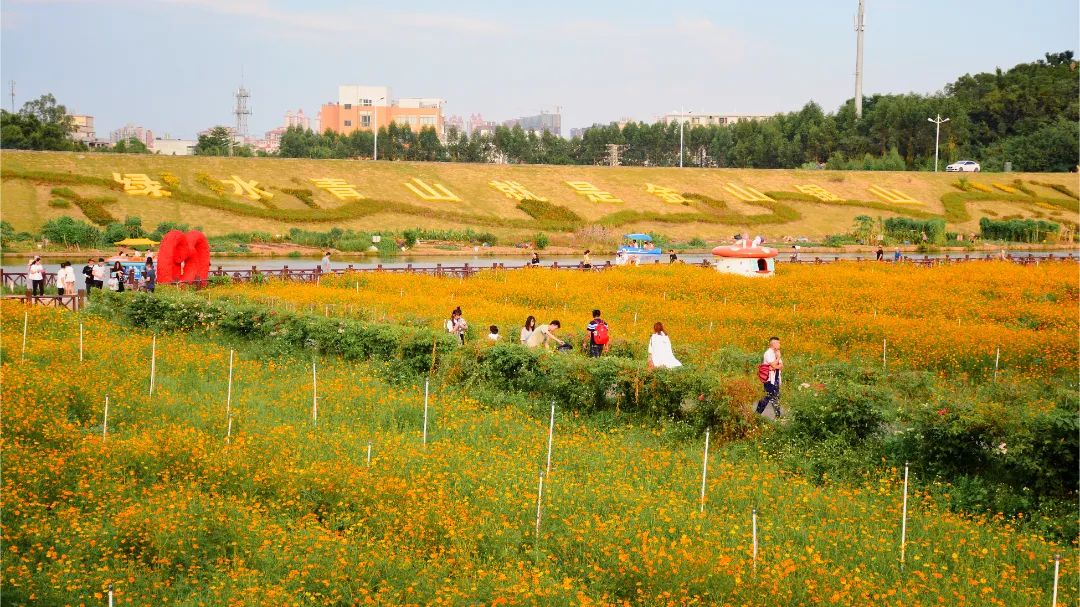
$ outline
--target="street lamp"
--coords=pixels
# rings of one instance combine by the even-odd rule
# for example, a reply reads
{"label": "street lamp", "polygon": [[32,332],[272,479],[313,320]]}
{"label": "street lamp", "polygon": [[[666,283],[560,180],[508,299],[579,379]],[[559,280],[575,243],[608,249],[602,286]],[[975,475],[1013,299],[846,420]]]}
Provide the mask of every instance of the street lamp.
{"label": "street lamp", "polygon": [[379,130],[377,122],[377,102],[385,101],[386,97],[381,97],[377,100],[373,101],[372,110],[372,126],[374,134],[373,155],[373,160],[377,160],[377,148],[378,130]]}
{"label": "street lamp", "polygon": [[928,121],[936,124],[935,149],[935,158],[934,171],[938,173],[938,164],[940,141],[940,125],[949,121],[949,118],[942,119],[939,113],[935,118],[928,118]]}

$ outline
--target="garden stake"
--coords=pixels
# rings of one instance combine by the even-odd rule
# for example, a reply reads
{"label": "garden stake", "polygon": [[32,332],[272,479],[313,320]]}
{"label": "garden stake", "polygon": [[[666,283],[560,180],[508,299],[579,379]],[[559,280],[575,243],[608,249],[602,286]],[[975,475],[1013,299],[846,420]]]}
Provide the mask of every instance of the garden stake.
{"label": "garden stake", "polygon": [[367,446],[367,451],[366,464],[367,468],[370,468],[371,462],[371,457],[372,445],[370,441]]}
{"label": "garden stake", "polygon": [[233,375],[234,351],[230,349],[227,394],[227,418],[231,421],[231,399]]}
{"label": "garden stake", "polygon": [[995,362],[994,379],[995,384],[998,376],[1000,357],[1000,347],[1001,346],[997,347]]}
{"label": "garden stake", "polygon": [[752,545],[753,565],[753,569],[756,574],[758,550],[757,521],[756,506],[752,510]]}
{"label": "garden stake", "polygon": [[103,440],[107,439],[107,426],[108,416],[109,402],[109,398],[106,394],[105,403],[103,419]]}
{"label": "garden stake", "polygon": [[80,319],[79,334],[79,361],[82,362],[84,361],[84,327],[82,322]]}
{"label": "garden stake", "polygon": [[313,359],[312,367],[313,379],[312,413],[313,425],[317,425],[317,382],[316,363]]}
{"label": "garden stake", "polygon": [[553,439],[553,434],[555,419],[555,403],[552,401],[551,410],[551,414],[549,428],[549,433],[547,449],[546,473],[550,476]]}
{"label": "garden stake", "polygon": [[708,428],[706,431],[704,452],[703,459],[703,467],[700,502],[700,513],[704,512],[706,488],[707,470],[707,463],[709,444],[710,431]]}
{"label": "garden stake", "polygon": [[427,441],[428,410],[429,396],[429,378],[425,378],[424,391],[424,405],[423,428],[423,444],[426,445]]}
{"label": "garden stake", "polygon": [[231,431],[233,423],[233,418],[231,414],[228,417],[227,433],[226,438],[226,444],[231,444]]}
{"label": "garden stake", "polygon": [[905,566],[906,546],[907,501],[908,489],[908,479],[909,467],[908,463],[905,463],[904,482],[903,504],[902,509],[902,526],[901,549],[901,555],[900,559],[901,563],[902,570]]}
{"label": "garden stake", "polygon": [[108,587],[108,607],[113,607],[114,603],[113,590],[113,586],[111,582]]}
{"label": "garden stake", "polygon": [[152,339],[152,351],[150,372],[149,395],[152,398],[155,384],[156,366],[156,333],[154,333]]}
{"label": "garden stake", "polygon": [[1060,553],[1055,553],[1054,560],[1054,575],[1051,607],[1057,607],[1057,601],[1060,567],[1061,557]]}
{"label": "garden stake", "polygon": [[24,311],[24,320],[22,338],[22,346],[21,359],[25,359],[25,355],[27,340],[28,316],[28,311]]}
{"label": "garden stake", "polygon": [[537,510],[535,534],[535,542],[538,547],[540,537],[540,533],[542,500],[544,473],[541,471],[539,475],[538,495],[537,502]]}

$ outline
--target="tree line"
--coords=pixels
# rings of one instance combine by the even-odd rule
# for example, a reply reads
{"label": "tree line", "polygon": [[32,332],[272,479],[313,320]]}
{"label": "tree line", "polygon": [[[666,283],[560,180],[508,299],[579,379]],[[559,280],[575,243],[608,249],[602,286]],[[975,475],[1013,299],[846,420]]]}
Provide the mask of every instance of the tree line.
{"label": "tree line", "polygon": [[[950,118],[941,128],[940,155],[945,164],[959,159],[977,159],[985,170],[1002,170],[1008,161],[1015,171],[1076,171],[1080,149],[1080,83],[1072,51],[1064,51],[1005,70],[962,76],[938,93],[873,95],[864,98],[862,118],[856,118],[852,99],[830,114],[812,100],[797,111],[762,119],[725,125],[684,127],[683,163],[688,166],[754,168],[817,168],[883,170],[933,170],[935,127],[926,119],[938,115]],[[678,166],[680,158],[679,124],[633,122],[623,125],[598,125],[586,130],[583,136],[570,139],[499,126],[490,134],[469,134],[450,128],[442,141],[432,126],[416,132],[395,122],[378,130],[378,159],[383,160],[597,165],[609,163],[612,145],[619,146],[619,164],[634,166]],[[73,127],[64,107],[50,95],[28,103],[17,113],[0,111],[0,145],[4,148],[62,150],[86,149],[70,137]],[[291,127],[282,136],[278,156],[310,158],[371,158],[376,136],[367,130],[344,134]],[[222,127],[200,137],[195,152],[200,155],[253,155],[250,147],[232,145],[228,131]],[[136,144],[122,142],[110,151],[141,151]]]}

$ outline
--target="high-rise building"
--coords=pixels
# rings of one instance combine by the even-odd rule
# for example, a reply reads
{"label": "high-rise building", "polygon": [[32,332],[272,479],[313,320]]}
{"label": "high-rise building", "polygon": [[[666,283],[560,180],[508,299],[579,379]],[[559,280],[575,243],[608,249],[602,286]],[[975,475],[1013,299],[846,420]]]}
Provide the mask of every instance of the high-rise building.
{"label": "high-rise building", "polygon": [[287,111],[285,115],[285,120],[284,127],[299,127],[303,129],[310,129],[310,119],[306,117],[302,109],[298,109],[295,113],[291,110]]}
{"label": "high-rise building", "polygon": [[408,98],[392,99],[390,87],[380,86],[342,85],[339,89],[337,103],[324,103],[319,114],[319,125],[322,130],[331,130],[345,135],[358,130],[368,130],[385,127],[392,123],[404,125],[417,132],[426,127],[433,127],[441,140],[445,138],[445,132],[442,111],[445,100],[438,98]]}
{"label": "high-rise building", "polygon": [[152,147],[154,139],[153,132],[149,129],[129,123],[127,125],[115,130],[110,133],[110,142],[115,144],[122,140],[126,141],[133,138],[145,144],[148,148]]}
{"label": "high-rise building", "polygon": [[495,130],[498,125],[493,121],[487,121],[483,119],[482,115],[478,114],[472,114],[470,117],[467,125],[470,136],[483,135],[493,135]]}
{"label": "high-rise building", "polygon": [[552,113],[542,112],[538,115],[522,117],[504,121],[503,125],[511,128],[515,126],[519,126],[527,132],[533,132],[539,134],[546,131],[561,137],[561,114],[557,113]]}

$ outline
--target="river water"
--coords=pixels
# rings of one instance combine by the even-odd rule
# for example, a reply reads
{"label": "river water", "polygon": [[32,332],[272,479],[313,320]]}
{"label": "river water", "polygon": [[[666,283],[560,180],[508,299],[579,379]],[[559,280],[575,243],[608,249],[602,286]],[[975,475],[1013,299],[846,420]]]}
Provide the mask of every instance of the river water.
{"label": "river water", "polygon": [[[357,269],[374,268],[381,264],[384,268],[400,268],[411,264],[415,268],[434,267],[438,264],[445,266],[461,266],[466,263],[478,267],[490,266],[494,263],[517,267],[527,264],[528,256],[484,255],[444,256],[402,255],[389,258],[368,257],[351,259],[331,259],[331,268],[336,269],[352,266]],[[320,258],[256,257],[225,257],[211,260],[211,269],[221,268],[225,270],[249,269],[253,266],[265,271],[286,267],[298,269],[312,269],[319,265]],[[869,253],[812,253],[800,252],[799,259],[804,261],[819,258],[823,260],[846,259],[872,259],[873,255]],[[5,272],[26,272],[28,257],[3,256],[0,260],[0,264]],[[581,261],[580,256],[541,255],[541,263],[545,266],[557,261],[560,265],[575,265]],[[73,254],[70,260],[75,270],[79,288],[83,288],[81,270],[85,262],[78,254]],[[686,263],[699,263],[707,259],[712,260],[712,254],[679,254],[679,259]],[[1068,251],[1031,251],[1033,257],[1044,257],[1051,254],[1058,258],[1067,255]],[[592,262],[598,265],[615,260],[613,255],[593,255]],[[43,264],[47,272],[55,272],[59,267],[59,261],[49,260]],[[790,261],[792,257],[788,251],[781,251],[777,262],[781,264]],[[945,257],[945,253],[931,253],[924,256],[932,259]],[[985,257],[986,251],[970,254],[974,257]],[[911,258],[922,259],[925,254],[910,254]],[[964,255],[954,252],[947,255],[956,258]],[[668,256],[662,255],[661,263],[668,263]],[[886,260],[892,260],[892,252],[886,252]],[[1024,251],[1016,253],[1026,257],[1030,252]]]}

